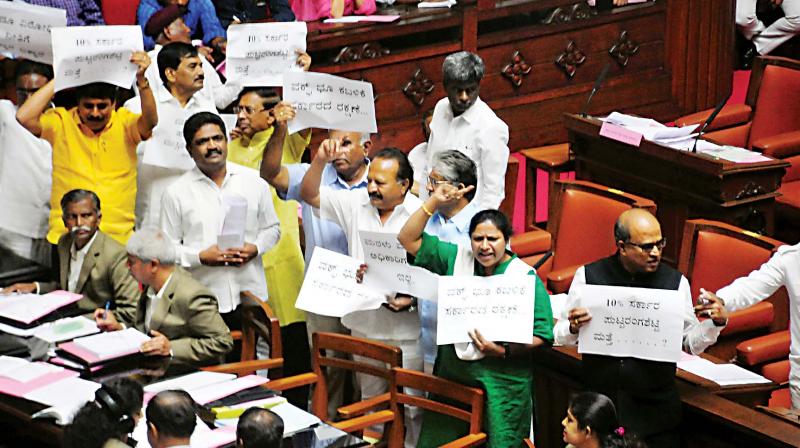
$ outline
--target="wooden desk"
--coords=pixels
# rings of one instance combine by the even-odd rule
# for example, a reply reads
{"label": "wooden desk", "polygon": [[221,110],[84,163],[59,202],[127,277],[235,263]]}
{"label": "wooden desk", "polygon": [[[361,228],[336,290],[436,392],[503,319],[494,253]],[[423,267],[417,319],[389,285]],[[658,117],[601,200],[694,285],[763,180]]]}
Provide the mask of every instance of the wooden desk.
{"label": "wooden desk", "polygon": [[[683,405],[683,414],[680,430],[689,447],[800,447],[800,428],[786,421],[744,405],[734,400],[741,399],[750,399],[746,390],[755,391],[759,386],[721,386],[714,384],[710,387],[704,381],[696,381],[697,377],[679,370],[676,381]],[[575,347],[556,347],[550,350],[539,350],[534,354],[536,414],[537,424],[535,446],[546,448],[563,448],[561,422],[566,411],[570,394],[582,390],[580,364],[580,357]]]}
{"label": "wooden desk", "polygon": [[564,121],[576,162],[576,178],[592,181],[652,199],[657,205],[657,215],[668,243],[664,252],[664,258],[675,266],[682,238],[685,220],[693,218],[704,218],[718,220],[761,233],[771,233],[774,225],[773,205],[784,173],[789,164],[780,160],[746,164],[717,159],[703,154],[675,150],[644,140],[636,147],[599,136],[601,122],[595,118],[583,118],[577,115],[565,114]]}
{"label": "wooden desk", "polygon": [[511,150],[564,142],[567,136],[561,121],[561,113],[581,110],[595,79],[607,62],[611,64],[610,76],[593,101],[591,111],[599,114],[618,109],[664,120],[711,107],[731,91],[732,80],[734,32],[734,0],[660,0],[598,12],[581,0],[477,0],[461,2],[452,9],[421,9],[412,4],[380,8],[378,14],[399,14],[402,19],[390,24],[359,23],[351,24],[309,23],[308,50],[313,59],[313,70],[371,82],[375,93],[379,133],[373,140],[376,150],[391,144],[407,151],[422,140],[421,116],[444,97],[441,68],[444,56],[463,49],[479,53],[487,67],[481,86],[481,96],[509,126]]}

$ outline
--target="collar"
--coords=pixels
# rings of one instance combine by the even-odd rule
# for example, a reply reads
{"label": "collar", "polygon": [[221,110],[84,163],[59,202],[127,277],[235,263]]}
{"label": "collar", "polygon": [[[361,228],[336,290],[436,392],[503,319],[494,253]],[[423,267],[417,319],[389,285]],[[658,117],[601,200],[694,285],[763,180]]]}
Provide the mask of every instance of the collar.
{"label": "collar", "polygon": [[630,279],[631,281],[636,283],[649,282],[655,277],[655,274],[659,272],[663,267],[663,263],[659,263],[657,270],[651,273],[643,272],[645,273],[632,273],[626,270],[621,261],[621,256],[618,250],[611,258],[611,265],[618,275],[622,278]]}
{"label": "collar", "polygon": [[[216,186],[216,184],[204,173],[196,165],[189,171],[191,180],[196,181],[202,181],[210,183]],[[222,183],[223,187],[227,183],[231,176],[238,174],[236,171],[231,169],[232,163],[226,162],[226,172],[225,177]]]}
{"label": "collar", "polygon": [[87,243],[82,249],[78,250],[76,248],[74,240],[70,248],[70,255],[73,260],[77,259],[77,255],[80,254],[85,257],[85,256],[89,251],[99,232],[99,229],[95,231],[95,232],[91,239]]}
{"label": "collar", "polygon": [[247,149],[258,148],[262,148],[266,149],[265,145],[268,141],[272,135],[274,131],[274,126],[267,129],[255,133],[247,146],[242,143],[242,137],[238,138],[230,143],[236,142],[239,147]]}
{"label": "collar", "polygon": [[73,120],[77,123],[79,129],[85,136],[90,137],[98,137],[102,134],[109,130],[115,121],[116,110],[112,110],[109,120],[106,125],[100,133],[96,133],[83,124],[78,113],[77,106],[70,109],[70,111]]}
{"label": "collar", "polygon": [[480,122],[479,109],[482,109],[485,104],[479,96],[473,105],[457,117],[453,115],[452,109],[450,105],[449,99],[447,99],[447,107],[445,108],[446,116],[450,122],[458,119],[463,118],[467,123],[477,125],[481,124]]}
{"label": "collar", "polygon": [[174,274],[174,270],[168,277],[158,292],[154,293],[152,286],[148,288],[148,297],[161,299],[164,293],[167,289]]}
{"label": "collar", "polygon": [[447,222],[452,222],[459,231],[459,232],[466,233],[472,218],[478,212],[476,203],[474,199],[451,218],[449,220],[442,215],[437,211],[431,219],[436,219],[439,224],[442,225]]}
{"label": "collar", "polygon": [[349,190],[364,187],[367,185],[368,181],[367,181],[370,163],[369,159],[365,159],[366,168],[358,183],[351,185],[341,178],[331,163],[327,164],[323,173],[321,185],[329,186],[337,184],[343,188]]}
{"label": "collar", "polygon": [[174,97],[167,87],[163,82],[159,82],[156,88],[156,103],[172,103],[179,108],[183,109],[187,109],[191,107],[196,100],[194,94],[190,97],[185,106],[181,106],[177,98]]}

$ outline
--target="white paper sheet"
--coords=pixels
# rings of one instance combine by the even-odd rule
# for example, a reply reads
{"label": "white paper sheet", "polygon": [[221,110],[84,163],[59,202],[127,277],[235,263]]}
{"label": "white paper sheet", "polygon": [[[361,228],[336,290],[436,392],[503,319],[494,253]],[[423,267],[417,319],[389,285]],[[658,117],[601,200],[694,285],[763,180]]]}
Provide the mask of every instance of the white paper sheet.
{"label": "white paper sheet", "polygon": [[236,374],[231,374],[215,372],[200,371],[170,379],[150,384],[144,387],[144,391],[153,394],[166,390],[183,390],[187,391],[200,388],[233,380],[236,378]]}
{"label": "white paper sheet", "polygon": [[65,9],[41,6],[20,2],[14,2],[2,1],[0,5],[0,53],[48,64],[53,64],[53,56],[50,32],[51,28],[58,27],[66,27],[67,22]]}
{"label": "white paper sheet", "polygon": [[[29,362],[23,359],[4,356],[0,356],[0,377],[7,378],[22,383],[26,383],[48,374],[58,372],[64,369],[57,366],[40,362]],[[20,364],[17,360],[22,361]]]}
{"label": "white paper sheet", "polygon": [[684,357],[678,362],[677,367],[683,370],[712,381],[722,386],[767,383],[771,382],[767,378],[733,364],[716,364],[708,360],[695,356],[690,357]]}
{"label": "white paper sheet", "polygon": [[49,416],[57,417],[57,422],[62,425],[69,424],[77,411],[87,402],[93,400],[95,391],[100,387],[99,383],[94,382],[75,377],[59,381],[38,389],[26,395],[24,398],[37,402],[50,406],[51,407],[33,415],[34,418]]}
{"label": "white paper sheet", "polygon": [[127,328],[119,331],[107,332],[76,339],[73,341],[75,345],[95,355],[100,358],[106,358],[120,353],[124,353],[138,350],[142,343],[147,341],[151,338],[135,328]]}
{"label": "white paper sheet", "polygon": [[0,297],[0,316],[22,323],[28,324],[60,308],[80,300],[81,295],[72,293],[65,291],[54,291],[45,295],[29,294],[15,294]]}
{"label": "white paper sheet", "polygon": [[301,72],[302,68],[297,65],[297,51],[305,52],[306,46],[307,26],[305,22],[274,22],[270,23],[234,24],[228,28],[227,36],[228,40],[226,58],[226,73],[230,81],[238,83],[243,86],[282,86],[283,73],[291,71]]}
{"label": "white paper sheet", "polygon": [[313,414],[305,411],[289,403],[284,403],[271,408],[271,410],[280,416],[284,422],[284,434],[291,434],[305,429],[317,424],[321,423],[321,420]]}
{"label": "white paper sheet", "polygon": [[218,237],[218,245],[221,250],[225,250],[231,248],[240,248],[244,246],[244,239],[247,217],[247,202],[244,197],[230,194],[223,195],[223,207],[225,210],[225,216],[222,228]]}
{"label": "white paper sheet", "polygon": [[683,305],[682,298],[677,291],[671,290],[591,285],[584,285],[580,293],[581,301],[580,306],[587,308],[592,316],[592,320],[580,329],[578,348],[578,352],[623,357],[632,357],[656,361],[677,362],[680,358],[682,343],[683,322],[682,311]]}
{"label": "white paper sheet", "polygon": [[158,106],[158,125],[153,129],[153,134],[146,145],[142,159],[143,164],[186,171],[194,167],[195,163],[187,151],[183,131],[184,124],[187,118],[186,111],[175,104],[170,102],[160,102]]}
{"label": "white paper sheet", "polygon": [[292,104],[297,112],[295,118],[288,123],[288,132],[293,133],[313,127],[346,131],[375,133],[377,130],[372,83],[356,81],[327,74],[306,72],[287,72],[283,78],[283,90],[284,100]]}
{"label": "white paper sheet", "polygon": [[355,282],[355,274],[362,261],[317,246],[314,251],[300,291],[295,306],[299,309],[327,316],[341,317],[355,311],[376,309],[386,302],[386,293]]}
{"label": "white paper sheet", "polygon": [[407,261],[407,252],[397,240],[396,234],[378,232],[360,231],[359,235],[364,252],[365,259],[368,269],[364,276],[363,284],[378,290],[406,293],[416,297],[421,297],[436,302],[438,291],[438,276],[422,268],[409,265]]}
{"label": "white paper sheet", "polygon": [[456,276],[443,276],[439,278],[439,285],[437,315],[437,345],[471,342],[468,332],[477,328],[486,340],[522,343],[530,344],[532,340],[534,317],[534,302],[535,286],[534,277],[523,275],[499,275],[488,277]]}
{"label": "white paper sheet", "polygon": [[187,391],[197,403],[204,405],[214,401],[234,394],[242,390],[261,385],[269,381],[267,378],[256,375],[248,375],[231,380],[192,389]]}
{"label": "white paper sheet", "polygon": [[42,325],[34,332],[34,336],[43,340],[49,343],[55,343],[69,340],[96,333],[100,331],[94,321],[82,316],[60,319],[52,323]]}
{"label": "white paper sheet", "polygon": [[137,66],[129,61],[133,50],[143,50],[142,28],[137,25],[123,26],[58,27],[51,30],[55,79],[55,91],[96,82],[104,82],[124,88],[130,88],[134,82]]}

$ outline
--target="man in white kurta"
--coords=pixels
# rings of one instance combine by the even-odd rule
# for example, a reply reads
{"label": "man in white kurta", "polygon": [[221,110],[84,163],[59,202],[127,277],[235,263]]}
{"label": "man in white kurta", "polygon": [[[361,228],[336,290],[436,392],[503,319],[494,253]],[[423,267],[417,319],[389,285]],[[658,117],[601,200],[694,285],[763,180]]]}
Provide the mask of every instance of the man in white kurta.
{"label": "man in white kurta", "polygon": [[[197,166],[183,175],[168,188],[164,195],[160,227],[176,242],[180,264],[216,295],[221,313],[227,324],[240,302],[239,293],[248,290],[263,299],[268,297],[261,255],[275,245],[280,237],[280,225],[274,209],[268,185],[254,170],[227,162],[227,140],[224,123],[218,115],[202,111],[186,121],[184,133],[187,137],[187,146]],[[239,233],[240,241],[234,245],[223,243],[227,238],[219,239],[224,230]],[[245,204],[244,220],[235,220],[233,210],[240,209]]]}
{"label": "man in white kurta", "polygon": [[[480,82],[484,73],[484,63],[478,55],[467,52],[457,52],[446,57],[443,66],[443,82],[447,97],[439,101],[435,107],[430,127],[431,134],[427,144],[428,172],[435,156],[442,151],[454,149],[464,153],[475,162],[478,172],[478,186],[475,199],[479,209],[498,209],[505,196],[505,178],[509,154],[508,142],[509,136],[508,126],[479,98]],[[426,192],[420,187],[421,197],[427,197]]]}
{"label": "man in white kurta", "polygon": [[[731,312],[751,306],[771,296],[778,288],[785,286],[788,292],[790,304],[790,327],[791,341],[789,358],[790,362],[790,372],[789,383],[793,409],[800,409],[800,245],[781,246],[771,258],[757,270],[745,277],[739,278],[729,285],[717,291],[716,296],[724,300],[726,308]],[[701,299],[713,297],[712,293],[706,291],[700,295]]]}

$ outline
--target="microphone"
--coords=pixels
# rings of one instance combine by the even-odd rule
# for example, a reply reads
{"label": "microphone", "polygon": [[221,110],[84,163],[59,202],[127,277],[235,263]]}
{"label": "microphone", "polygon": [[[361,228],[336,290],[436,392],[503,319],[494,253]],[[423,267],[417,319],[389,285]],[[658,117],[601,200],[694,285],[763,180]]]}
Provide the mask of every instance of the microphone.
{"label": "microphone", "polygon": [[580,115],[584,118],[588,117],[587,116],[588,108],[592,99],[595,94],[599,89],[606,77],[610,68],[610,63],[606,63],[597,79],[596,79],[592,89]]}
{"label": "microphone", "polygon": [[696,153],[696,149],[697,143],[705,129],[710,125],[719,113],[729,99],[731,95],[729,93],[715,108],[701,127],[694,141],[693,147],[691,152]]}

